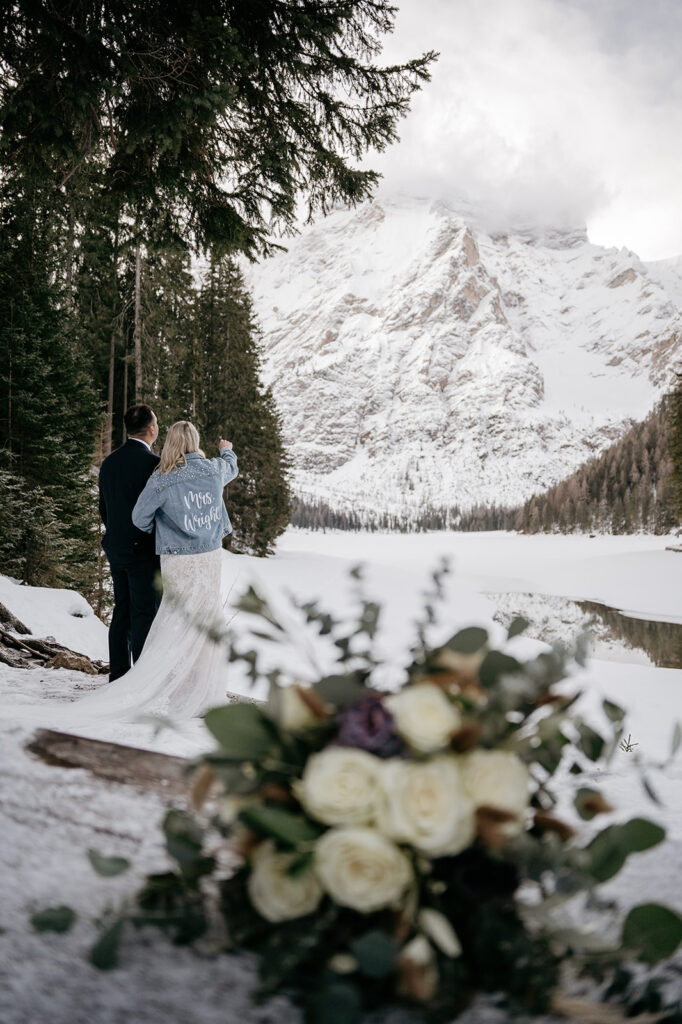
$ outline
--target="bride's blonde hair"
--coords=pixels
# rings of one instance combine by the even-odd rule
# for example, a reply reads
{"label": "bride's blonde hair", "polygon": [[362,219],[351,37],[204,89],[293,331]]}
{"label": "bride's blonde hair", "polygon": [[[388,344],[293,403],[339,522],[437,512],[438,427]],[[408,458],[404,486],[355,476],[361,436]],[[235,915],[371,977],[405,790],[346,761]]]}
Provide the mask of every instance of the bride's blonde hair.
{"label": "bride's blonde hair", "polygon": [[158,472],[163,473],[169,473],[187,464],[185,456],[187,452],[196,452],[205,458],[204,453],[200,448],[200,437],[196,428],[190,421],[177,421],[169,428],[161,454]]}

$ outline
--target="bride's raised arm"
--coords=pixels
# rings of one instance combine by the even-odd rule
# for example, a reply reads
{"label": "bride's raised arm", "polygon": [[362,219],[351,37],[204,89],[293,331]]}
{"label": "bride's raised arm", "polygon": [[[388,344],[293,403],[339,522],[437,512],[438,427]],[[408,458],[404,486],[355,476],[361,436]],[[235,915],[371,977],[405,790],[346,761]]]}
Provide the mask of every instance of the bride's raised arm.
{"label": "bride's raised arm", "polygon": [[132,521],[137,528],[147,533],[152,533],[154,526],[155,513],[160,506],[159,499],[159,490],[155,472],[150,477],[138,498],[132,512]]}

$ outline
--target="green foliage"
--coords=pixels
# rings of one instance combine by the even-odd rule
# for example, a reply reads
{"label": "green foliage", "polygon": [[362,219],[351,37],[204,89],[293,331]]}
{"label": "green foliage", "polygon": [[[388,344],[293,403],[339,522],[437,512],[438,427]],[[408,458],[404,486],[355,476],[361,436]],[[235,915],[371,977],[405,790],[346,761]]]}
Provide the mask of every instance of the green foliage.
{"label": "green foliage", "polygon": [[361,935],[350,943],[350,950],[358,962],[359,971],[371,978],[384,978],[394,971],[399,949],[395,941],[384,931],[378,929],[374,929]]}
{"label": "green foliage", "polygon": [[206,930],[207,924],[202,897],[193,879],[188,879],[186,875],[173,872],[166,872],[148,876],[144,886],[137,896],[137,909],[131,916],[132,921],[136,926],[154,925],[163,929],[171,934],[176,944],[186,944],[200,937]]}
{"label": "green foliage", "polygon": [[249,296],[236,263],[230,258],[212,258],[196,300],[190,373],[193,391],[193,414],[208,445],[214,445],[220,436],[231,440],[239,458],[239,476],[228,488],[226,498],[234,529],[230,547],[264,556],[271,553],[274,540],[288,525],[290,512],[288,487],[286,481],[288,466],[280,433],[280,425],[272,394],[260,381],[259,337]]}
{"label": "green foliage", "polygon": [[635,818],[622,825],[611,825],[595,836],[585,849],[586,858],[585,867],[588,874],[598,882],[604,882],[615,876],[623,867],[627,859],[632,853],[644,851],[662,842],[665,837],[665,831],[659,826],[642,818]]}
{"label": "green foliage", "polygon": [[654,904],[645,904],[633,908],[628,914],[623,925],[622,938],[623,946],[636,951],[641,959],[652,964],[672,956],[682,942],[682,918],[667,907]]}
{"label": "green foliage", "polygon": [[92,965],[101,970],[109,970],[115,968],[118,964],[121,944],[124,932],[125,925],[123,920],[119,918],[105,929],[91,950],[90,955],[90,961]]}
{"label": "green foliage", "polygon": [[178,863],[180,872],[186,884],[190,887],[196,887],[200,878],[212,871],[215,865],[214,858],[203,855],[202,849],[203,839],[203,832],[190,814],[176,810],[170,810],[164,818],[163,829],[166,840],[166,848],[170,857]]}
{"label": "green foliage", "polygon": [[38,932],[50,931],[59,933],[63,933],[69,930],[75,921],[76,915],[72,908],[63,905],[55,907],[46,908],[31,915],[31,924]]}
{"label": "green foliage", "polygon": [[597,815],[605,810],[605,802],[601,792],[590,787],[580,787],[577,791],[574,800],[574,804],[579,815],[584,820],[591,820]]}
{"label": "green foliage", "polygon": [[2,138],[0,159],[14,171],[29,167],[44,189],[58,197],[84,175],[96,171],[100,201],[114,199],[168,237],[191,230],[203,244],[251,252],[269,249],[271,229],[294,226],[297,198],[305,198],[310,214],[339,201],[359,202],[370,195],[377,173],[352,166],[368,149],[383,149],[397,138],[396,124],[408,109],[410,98],[426,79],[433,54],[384,69],[376,63],[383,36],[391,30],[396,12],[385,0],[310,6],[221,2],[190,7],[153,3],[134,7],[80,0],[63,10],[42,9],[23,2],[7,8],[0,43]]}
{"label": "green foliage", "polygon": [[488,638],[487,630],[479,627],[469,627],[459,631],[444,645],[449,649],[464,654],[474,654],[481,650],[487,642]]}
{"label": "green foliage", "polygon": [[[193,794],[198,803],[208,800],[209,815],[171,809],[162,825],[175,870],[148,877],[134,911],[121,918],[138,925],[156,924],[184,944],[204,934],[212,914],[221,913],[231,948],[252,950],[259,957],[259,999],[286,990],[303,1009],[307,1020],[357,1021],[373,1009],[404,1001],[433,1023],[454,1020],[478,993],[489,993],[513,1017],[547,1014],[564,965],[592,974],[606,994],[630,1009],[679,1012],[666,998],[661,980],[629,969],[633,955],[650,964],[670,957],[682,940],[682,918],[656,905],[637,908],[626,917],[620,946],[594,932],[593,923],[566,928],[564,904],[579,897],[590,911],[613,914],[614,906],[598,893],[634,854],[651,849],[664,839],[664,829],[642,818],[607,826],[583,846],[571,827],[554,816],[553,775],[565,759],[577,777],[575,807],[585,821],[612,810],[599,790],[579,784],[585,767],[607,763],[623,730],[623,708],[605,701],[603,737],[581,720],[575,707],[579,694],[567,696],[559,686],[571,669],[570,653],[556,648],[524,661],[490,649],[486,631],[462,630],[445,647],[429,648],[423,623],[433,621],[445,566],[436,571],[404,682],[414,699],[411,716],[420,715],[420,697],[452,704],[463,724],[426,751],[413,742],[411,727],[370,683],[378,659],[356,641],[373,631],[379,609],[370,608],[356,570],[357,621],[340,620],[314,602],[297,606],[307,620],[308,636],[291,635],[263,596],[251,590],[244,604],[271,642],[301,643],[312,661],[318,643],[336,652],[339,672],[298,687],[292,701],[270,701],[266,714],[251,703],[214,709],[205,718],[217,748],[199,759]],[[362,753],[355,763],[373,768],[378,801],[389,799],[379,758],[393,770],[402,762],[416,769],[443,761],[462,769],[470,819],[464,848],[432,854],[419,841],[390,832],[376,808],[341,775],[331,782],[324,772],[337,761],[333,753],[317,778],[318,786],[347,790],[352,824],[346,829],[314,806],[312,778],[324,755],[342,747]],[[518,775],[523,805],[527,770],[535,792],[521,813],[489,802],[466,777],[470,751],[478,762]],[[364,859],[363,844],[394,856],[406,875],[401,892],[369,907],[365,889],[352,895],[352,876],[383,882]],[[221,842],[233,842],[244,864],[226,879],[217,850]],[[247,662],[255,679],[277,685],[252,650],[232,655]],[[116,957],[120,927],[98,958],[104,967]],[[335,887],[345,878],[347,900]],[[458,676],[452,661],[468,669]]]}
{"label": "green foliage", "polygon": [[235,703],[209,711],[204,718],[204,722],[211,733],[220,743],[220,755],[227,760],[240,761],[247,760],[251,761],[262,758],[269,752],[273,745],[274,738],[272,729],[267,719],[256,705]]}
{"label": "green foliage", "polygon": [[36,585],[76,586],[88,594],[92,587],[96,565],[96,505],[91,471],[94,433],[99,421],[96,400],[88,372],[88,361],[60,308],[63,300],[59,287],[52,280],[55,269],[49,238],[39,235],[41,216],[39,211],[28,210],[5,207],[0,244],[0,474],[6,489],[1,511],[0,570]]}
{"label": "green foliage", "polygon": [[669,440],[668,444],[671,467],[670,472],[672,497],[678,521],[682,519],[682,375],[678,374],[677,384],[668,397],[666,410],[667,414],[667,426],[669,433]]}
{"label": "green foliage", "polygon": [[363,1018],[363,1008],[361,995],[357,986],[348,981],[343,981],[337,978],[332,978],[315,993],[306,1012],[306,1024],[360,1024]]}
{"label": "green foliage", "polygon": [[[257,346],[249,300],[231,256],[242,252],[252,258],[274,250],[273,235],[294,229],[302,199],[311,215],[339,201],[357,203],[371,195],[378,174],[355,166],[366,152],[392,143],[413,94],[428,78],[433,54],[383,69],[378,62],[383,37],[391,30],[396,12],[387,0],[321,5],[240,2],[196,5],[95,3],[79,0],[64,7],[17,3],[4,8],[0,44],[0,470],[13,502],[0,513],[0,570],[34,583],[79,587],[101,611],[105,592],[92,468],[123,436],[122,413],[134,400],[154,402],[162,419],[197,418],[206,429],[209,448],[217,425],[234,435],[242,462],[233,508],[239,549],[266,555],[289,518],[286,466],[272,395],[259,384]],[[209,252],[212,270],[200,295],[192,282],[189,253]],[[216,385],[212,407],[205,403]]]}
{"label": "green foliage", "polygon": [[124,858],[116,856],[103,856],[91,848],[88,852],[88,857],[93,868],[97,874],[103,877],[115,877],[127,871],[130,866],[130,862]]}
{"label": "green foliage", "polygon": [[265,835],[273,838],[286,846],[297,847],[302,844],[311,843],[320,836],[322,829],[308,819],[283,808],[270,805],[254,805],[243,808],[240,814],[240,820],[249,827]]}

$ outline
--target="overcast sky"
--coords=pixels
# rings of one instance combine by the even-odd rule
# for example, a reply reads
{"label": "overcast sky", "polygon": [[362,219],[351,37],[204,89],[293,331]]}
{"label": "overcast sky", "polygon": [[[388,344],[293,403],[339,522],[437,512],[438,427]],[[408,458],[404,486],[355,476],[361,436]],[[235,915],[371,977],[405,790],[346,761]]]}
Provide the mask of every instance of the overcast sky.
{"label": "overcast sky", "polygon": [[495,218],[557,225],[587,224],[590,239],[599,244],[629,247],[648,260],[682,254],[682,0],[395,0],[400,8],[395,33],[386,41],[384,60],[403,59],[430,48],[441,52],[432,80],[414,100],[412,112],[401,125],[401,142],[370,162],[386,176],[381,190],[448,198],[463,196],[493,212]]}

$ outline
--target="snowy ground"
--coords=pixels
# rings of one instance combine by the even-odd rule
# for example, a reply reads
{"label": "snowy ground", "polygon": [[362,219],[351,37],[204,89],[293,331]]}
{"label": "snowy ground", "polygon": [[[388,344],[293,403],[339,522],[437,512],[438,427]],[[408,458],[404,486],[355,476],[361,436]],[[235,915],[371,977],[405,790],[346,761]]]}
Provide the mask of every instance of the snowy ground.
{"label": "snowy ground", "polygon": [[[183,1024],[238,1020],[294,1022],[299,1017],[283,1002],[259,1011],[249,1008],[250,963],[246,960],[197,958],[185,950],[170,950],[158,935],[131,935],[120,968],[104,976],[89,966],[85,957],[95,934],[95,917],[133,892],[141,875],[165,865],[157,824],[164,810],[158,796],[95,780],[86,772],[47,767],[22,749],[30,731],[12,722],[10,713],[0,725],[0,983],[1,1024],[119,1024]],[[228,606],[250,581],[268,593],[279,608],[284,588],[305,599],[316,598],[343,617],[352,608],[354,596],[347,569],[365,562],[367,591],[386,606],[378,643],[387,663],[381,684],[397,686],[431,571],[443,555],[452,560],[441,624],[434,629],[434,638],[473,622],[488,625],[498,640],[503,634],[490,593],[509,611],[516,595],[540,594],[600,601],[640,616],[682,622],[682,555],[664,550],[675,538],[520,537],[506,534],[428,535],[322,534],[291,530],[280,540],[276,557],[266,560],[225,555],[224,590]],[[650,763],[666,758],[674,721],[682,718],[682,671],[652,667],[640,653],[614,643],[601,647],[586,673],[577,680],[596,719],[602,694],[627,706],[635,753],[618,752],[611,768],[594,774],[617,808],[614,821],[641,812],[666,824],[670,838],[664,847],[634,859],[611,888],[623,905],[657,898],[682,909],[682,766],[678,763],[664,773],[649,769],[665,806],[655,808],[642,793],[635,759]],[[78,596],[61,591],[36,591],[0,577],[0,599],[38,635],[50,634],[68,646],[106,660],[106,631]],[[31,700],[41,724],[49,725],[49,708],[107,681],[61,670],[19,670],[0,665],[0,704]],[[153,739],[147,726],[99,727],[92,734],[188,756],[206,744],[200,722]],[[31,910],[61,903],[72,905],[80,917],[67,936],[38,935],[27,924]],[[91,846],[102,853],[129,856],[135,873],[109,880],[96,877],[85,856]],[[308,654],[296,644],[262,656],[285,660],[292,673],[304,678],[315,673]],[[235,692],[251,692],[236,666],[231,667],[227,685]],[[246,637],[247,617],[228,611],[234,629]],[[546,602],[536,608],[556,625],[557,616]],[[538,641],[520,637],[514,643],[526,652]],[[324,649],[314,654],[323,670],[330,663]],[[283,611],[297,636],[297,616]],[[574,623],[569,615],[561,628],[572,632]]]}

